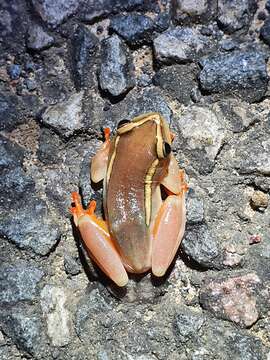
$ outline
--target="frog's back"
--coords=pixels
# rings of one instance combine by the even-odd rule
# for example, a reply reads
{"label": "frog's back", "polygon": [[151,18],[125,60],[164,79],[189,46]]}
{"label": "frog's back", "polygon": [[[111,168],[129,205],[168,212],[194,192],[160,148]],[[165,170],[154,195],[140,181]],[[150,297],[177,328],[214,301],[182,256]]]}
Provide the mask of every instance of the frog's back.
{"label": "frog's back", "polygon": [[110,226],[110,232],[114,239],[125,265],[135,272],[143,272],[151,268],[151,242],[149,226],[146,222],[145,195],[145,179],[153,163],[157,158],[155,141],[156,133],[156,124],[152,121],[146,123],[142,126],[136,127],[120,136],[116,136],[114,145],[109,158],[107,173],[106,196],[106,217]]}

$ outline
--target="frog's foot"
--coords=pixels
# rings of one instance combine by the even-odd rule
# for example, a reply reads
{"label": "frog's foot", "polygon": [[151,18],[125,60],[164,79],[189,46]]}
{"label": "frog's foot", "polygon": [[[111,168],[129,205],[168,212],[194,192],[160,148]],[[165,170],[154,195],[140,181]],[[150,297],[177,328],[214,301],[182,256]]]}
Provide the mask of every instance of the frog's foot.
{"label": "frog's foot", "polygon": [[153,244],[152,257],[152,271],[154,275],[160,277],[164,275],[174,258],[184,234],[186,220],[185,197],[185,192],[187,191],[188,187],[184,180],[184,173],[180,170],[179,174],[180,180],[180,190],[178,194],[173,194],[167,188],[168,196],[160,208],[156,216],[152,231]]}
{"label": "frog's foot", "polygon": [[84,210],[81,203],[80,195],[74,191],[72,194],[72,199],[73,205],[70,210],[73,215],[75,225],[77,226],[89,254],[89,255],[106,274],[109,277],[119,286],[125,286],[128,281],[128,277],[119,255],[110,236],[107,224],[104,220],[97,218],[94,212],[95,212],[96,205],[95,201],[91,201],[87,209]]}

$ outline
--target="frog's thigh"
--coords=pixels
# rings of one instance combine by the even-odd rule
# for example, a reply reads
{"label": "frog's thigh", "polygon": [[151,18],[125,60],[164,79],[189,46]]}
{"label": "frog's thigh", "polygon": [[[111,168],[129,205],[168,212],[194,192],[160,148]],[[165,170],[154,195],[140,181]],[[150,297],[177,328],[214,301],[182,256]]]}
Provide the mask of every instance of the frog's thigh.
{"label": "frog's thigh", "polygon": [[155,276],[163,276],[170,265],[177,251],[184,233],[186,219],[185,200],[184,191],[181,194],[168,196],[159,210],[154,223],[152,237],[153,235],[152,264],[152,271]]}
{"label": "frog's thigh", "polygon": [[165,176],[161,183],[167,190],[174,194],[178,194],[181,192],[182,188],[182,184],[184,180],[184,176],[180,177],[179,175],[183,173],[184,174],[183,170],[180,170],[177,162],[173,154],[171,154],[171,156],[168,168],[168,173],[166,177]]}
{"label": "frog's thigh", "polygon": [[119,286],[125,286],[128,281],[128,277],[125,269],[123,265],[120,257],[114,246],[112,241],[110,238],[109,233],[104,230],[99,224],[100,220],[95,221],[95,218],[87,215],[82,215],[78,220],[78,226],[80,233],[87,248],[91,257],[104,272]]}
{"label": "frog's thigh", "polygon": [[101,148],[100,148],[92,159],[91,164],[91,180],[96,183],[104,179],[105,178],[108,160],[109,151],[110,147],[110,142],[109,135],[110,137],[110,132],[108,128],[106,128],[104,132],[105,132],[105,137],[106,139]]}

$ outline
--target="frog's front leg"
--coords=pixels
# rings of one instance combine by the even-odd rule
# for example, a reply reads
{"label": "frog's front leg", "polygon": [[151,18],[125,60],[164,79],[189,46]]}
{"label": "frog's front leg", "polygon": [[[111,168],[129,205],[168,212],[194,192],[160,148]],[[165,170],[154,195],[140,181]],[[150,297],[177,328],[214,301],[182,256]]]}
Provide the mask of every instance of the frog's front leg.
{"label": "frog's front leg", "polygon": [[79,194],[73,191],[72,196],[73,205],[70,209],[73,215],[74,223],[78,228],[85,245],[90,256],[104,272],[109,277],[119,286],[125,286],[128,281],[128,277],[119,255],[110,236],[107,224],[104,220],[98,218],[94,213],[96,205],[95,201],[91,201],[87,210],[84,210],[81,204],[81,200]]}
{"label": "frog's front leg", "polygon": [[154,275],[159,277],[164,275],[173,260],[182,239],[184,233],[186,220],[185,197],[185,193],[187,190],[187,185],[184,181],[184,172],[177,167],[177,172],[178,176],[176,177],[175,159],[173,159],[169,173],[162,183],[168,194],[168,196],[162,204],[155,217],[155,219],[152,225],[152,239],[153,243],[152,252],[152,271]]}
{"label": "frog's front leg", "polygon": [[91,178],[93,182],[97,183],[105,178],[106,171],[110,146],[110,129],[108,128],[104,128],[104,131],[105,141],[94,157],[92,158],[91,165]]}

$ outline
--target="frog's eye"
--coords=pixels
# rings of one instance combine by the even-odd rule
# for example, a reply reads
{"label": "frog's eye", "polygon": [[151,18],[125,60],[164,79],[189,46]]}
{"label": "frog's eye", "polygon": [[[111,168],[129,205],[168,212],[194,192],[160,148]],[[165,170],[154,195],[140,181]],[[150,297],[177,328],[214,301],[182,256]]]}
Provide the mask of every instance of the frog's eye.
{"label": "frog's eye", "polygon": [[117,128],[118,129],[125,125],[125,124],[130,123],[130,120],[124,119],[122,120],[118,123]]}
{"label": "frog's eye", "polygon": [[164,141],[163,147],[163,151],[164,157],[167,157],[171,152],[171,145],[169,143],[165,142]]}

